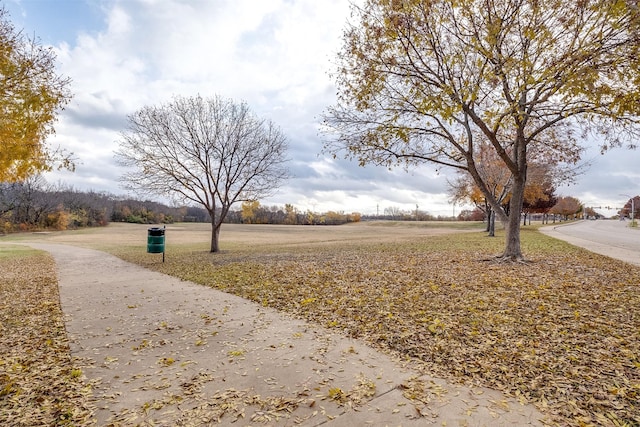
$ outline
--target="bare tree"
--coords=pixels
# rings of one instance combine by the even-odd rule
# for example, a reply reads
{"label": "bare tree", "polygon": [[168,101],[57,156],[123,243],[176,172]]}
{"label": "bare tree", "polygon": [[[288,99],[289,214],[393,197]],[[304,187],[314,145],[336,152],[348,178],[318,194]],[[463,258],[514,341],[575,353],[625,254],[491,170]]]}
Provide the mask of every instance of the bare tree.
{"label": "bare tree", "polygon": [[[462,170],[469,174],[506,228],[506,242],[502,259],[521,260],[520,220],[529,163],[534,152],[542,152],[554,162],[574,164],[581,158],[580,139],[591,133],[601,136],[603,148],[636,144],[640,133],[640,70],[640,13],[637,1],[586,0],[582,1],[536,0],[449,0],[412,1],[367,0],[353,7],[354,23],[345,30],[343,47],[337,58],[338,101],[325,115],[327,142],[325,149],[334,154],[342,152],[362,164],[414,167],[426,162]],[[474,155],[478,141],[487,141],[511,177],[511,194],[507,212],[483,179]]]}
{"label": "bare tree", "polygon": [[53,187],[48,184],[40,174],[34,174],[19,182],[3,183],[0,186],[0,217],[4,214],[9,214],[8,220],[15,225],[21,224],[25,227],[36,228],[42,225],[47,214],[54,212],[59,203],[52,191]]}
{"label": "bare tree", "polygon": [[386,207],[384,210],[384,215],[389,217],[392,219],[397,219],[402,217],[403,216],[403,212],[401,210],[398,206],[389,206],[391,207]]}
{"label": "bare tree", "polygon": [[121,177],[126,188],[146,193],[172,197],[176,201],[200,205],[206,209],[210,216],[212,225],[211,252],[219,252],[219,235],[222,224],[231,206],[237,202],[256,200],[270,196],[288,176],[286,161],[287,140],[280,128],[270,121],[259,118],[252,113],[246,103],[239,103],[216,96],[208,99],[197,97],[178,97],[163,105],[145,107],[128,117],[128,130],[122,133],[118,152],[116,157],[120,164],[134,169]]}

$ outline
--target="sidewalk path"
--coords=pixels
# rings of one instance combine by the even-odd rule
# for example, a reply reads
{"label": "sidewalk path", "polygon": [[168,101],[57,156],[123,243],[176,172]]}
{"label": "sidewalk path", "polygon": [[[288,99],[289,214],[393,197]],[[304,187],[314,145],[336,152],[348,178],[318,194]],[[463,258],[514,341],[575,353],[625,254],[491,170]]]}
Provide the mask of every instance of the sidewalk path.
{"label": "sidewalk path", "polygon": [[[102,252],[65,245],[29,243],[32,247],[49,251],[57,262],[61,300],[73,356],[84,362],[83,371],[94,384],[98,425],[129,426],[135,425],[174,426],[228,425],[239,426],[292,425],[315,426],[421,426],[428,425],[509,426],[540,425],[541,414],[531,405],[524,406],[494,390],[450,385],[439,379],[422,375],[359,342],[235,296],[139,267]],[[402,393],[412,395],[420,400],[408,400]]]}

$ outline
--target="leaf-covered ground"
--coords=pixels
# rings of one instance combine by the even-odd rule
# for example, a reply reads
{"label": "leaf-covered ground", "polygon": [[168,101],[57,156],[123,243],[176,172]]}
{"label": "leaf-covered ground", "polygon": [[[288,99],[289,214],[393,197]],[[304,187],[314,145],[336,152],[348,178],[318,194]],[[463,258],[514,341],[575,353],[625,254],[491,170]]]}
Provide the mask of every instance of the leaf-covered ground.
{"label": "leaf-covered ground", "polygon": [[523,248],[530,264],[497,264],[486,259],[500,252],[504,238],[489,239],[479,232],[389,242],[344,242],[309,244],[264,244],[212,255],[203,248],[173,246],[163,265],[139,250],[119,249],[117,254],[126,259],[189,280],[209,285],[333,328],[401,356],[421,359],[425,371],[454,381],[492,387],[535,404],[549,415],[550,424],[584,426],[589,425],[640,426],[640,268],[581,250],[531,230],[523,230]]}
{"label": "leaf-covered ground", "polygon": [[91,418],[90,389],[84,381],[82,371],[75,368],[71,358],[59,298],[55,267],[52,258],[44,253],[21,248],[0,247],[0,426],[80,426],[95,425]]}

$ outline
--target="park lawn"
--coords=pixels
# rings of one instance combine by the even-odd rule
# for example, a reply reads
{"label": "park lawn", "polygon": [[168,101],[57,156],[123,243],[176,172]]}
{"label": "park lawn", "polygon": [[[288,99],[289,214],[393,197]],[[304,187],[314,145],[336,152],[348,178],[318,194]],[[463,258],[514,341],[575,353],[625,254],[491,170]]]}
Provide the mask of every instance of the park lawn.
{"label": "park lawn", "polygon": [[48,254],[20,246],[0,245],[0,426],[81,426],[93,425],[90,401],[91,388],[84,382],[82,371],[75,368],[71,358],[59,298],[54,260]]}
{"label": "park lawn", "polygon": [[529,262],[525,264],[496,263],[493,256],[501,252],[505,237],[489,238],[479,232],[404,238],[398,241],[349,240],[299,243],[274,239],[270,243],[234,244],[232,250],[210,255],[205,243],[170,245],[165,264],[138,245],[110,249],[116,255],[149,268],[229,292],[342,332],[398,356],[419,360],[425,372],[457,382],[491,387],[536,405],[558,425],[640,426],[640,305],[639,268],[589,252],[548,237],[527,226],[522,233],[523,249]]}
{"label": "park lawn", "polygon": [[[556,425],[640,425],[640,308],[639,268],[585,251],[538,233],[533,226],[523,229],[523,248],[529,264],[497,264],[492,257],[502,251],[503,235],[491,239],[476,231],[448,234],[420,235],[421,225],[406,226],[377,224],[363,231],[359,228],[299,227],[223,227],[223,235],[235,237],[223,243],[223,253],[209,254],[206,227],[179,225],[168,231],[166,262],[157,254],[146,254],[143,240],[147,226],[133,228],[122,225],[79,232],[51,233],[37,238],[99,248],[146,267],[236,294],[361,339],[398,357],[418,360],[425,372],[462,383],[489,386],[538,405]],[[88,388],[82,381],[82,373],[73,368],[62,324],[53,261],[43,253],[6,245],[0,251],[1,332],[0,349],[0,424],[31,425],[34,420],[46,420],[43,424],[89,425]],[[10,237],[20,241],[34,236]],[[313,238],[301,239],[311,233]]]}

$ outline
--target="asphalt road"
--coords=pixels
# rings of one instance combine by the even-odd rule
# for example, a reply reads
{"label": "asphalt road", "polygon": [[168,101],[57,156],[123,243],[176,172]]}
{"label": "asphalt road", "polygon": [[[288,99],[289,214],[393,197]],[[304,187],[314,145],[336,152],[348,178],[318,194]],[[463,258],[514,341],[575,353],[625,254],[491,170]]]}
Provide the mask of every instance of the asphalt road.
{"label": "asphalt road", "polygon": [[594,252],[622,260],[640,266],[640,228],[630,228],[630,221],[608,220],[586,220],[573,223],[556,225],[539,229],[544,233]]}

